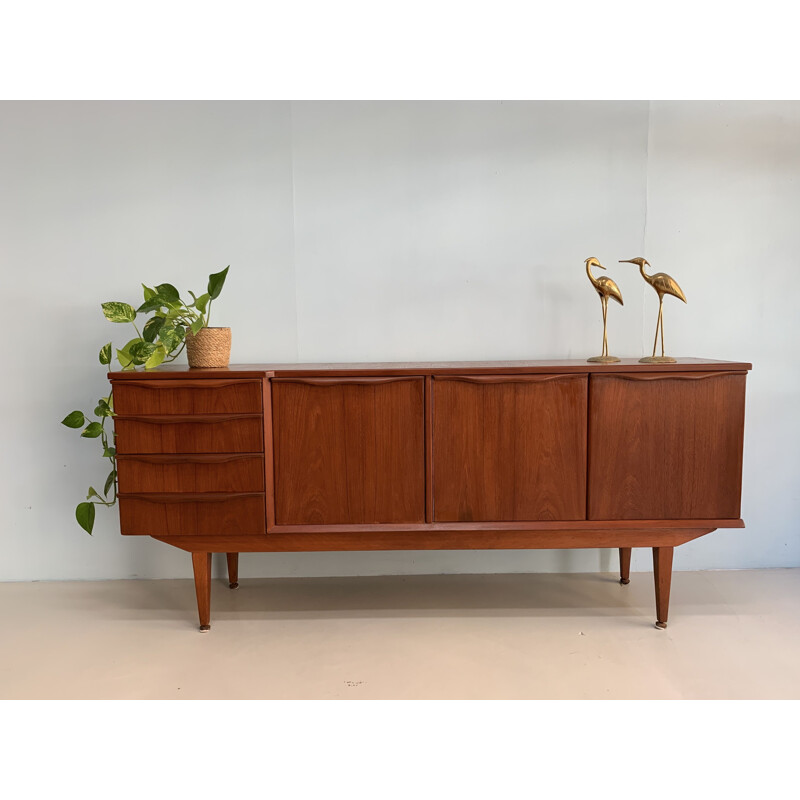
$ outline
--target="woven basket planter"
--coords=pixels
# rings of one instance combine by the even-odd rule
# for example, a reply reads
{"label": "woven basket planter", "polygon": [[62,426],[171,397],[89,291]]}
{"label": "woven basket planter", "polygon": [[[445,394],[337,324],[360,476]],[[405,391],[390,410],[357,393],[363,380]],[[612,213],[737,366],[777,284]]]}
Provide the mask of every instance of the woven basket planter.
{"label": "woven basket planter", "polygon": [[193,334],[190,329],[186,332],[186,347],[189,366],[195,368],[220,368],[228,366],[230,357],[231,341],[231,329],[227,327],[206,327],[200,329],[197,334]]}

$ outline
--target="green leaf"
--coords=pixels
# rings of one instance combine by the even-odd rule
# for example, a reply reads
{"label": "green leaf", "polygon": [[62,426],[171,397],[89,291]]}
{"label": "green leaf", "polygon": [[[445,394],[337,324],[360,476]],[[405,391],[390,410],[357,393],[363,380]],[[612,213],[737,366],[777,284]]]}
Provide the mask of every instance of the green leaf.
{"label": "green leaf", "polygon": [[87,500],[91,499],[92,497],[96,497],[102,499],[97,491],[92,487],[90,487],[87,496]]}
{"label": "green leaf", "polygon": [[137,336],[127,342],[121,349],[121,351],[129,355],[133,346],[141,342],[144,342],[142,338]]}
{"label": "green leaf", "polygon": [[200,313],[204,314],[206,310],[207,305],[211,298],[210,294],[206,293],[199,298],[197,298],[194,305]]}
{"label": "green leaf", "polygon": [[137,313],[147,313],[161,309],[166,304],[164,299],[158,295],[155,295],[147,300],[137,309]]}
{"label": "green leaf", "polygon": [[142,283],[144,300],[147,301],[156,295],[156,291]]}
{"label": "green leaf", "polygon": [[163,317],[152,317],[145,325],[142,331],[142,338],[147,342],[153,343],[165,321]]}
{"label": "green leaf", "polygon": [[204,326],[201,317],[191,322],[191,326],[192,333],[196,335]]}
{"label": "green leaf", "polygon": [[133,359],[126,353],[121,350],[117,349],[117,358],[123,369],[130,367],[133,363]]}
{"label": "green leaf", "polygon": [[109,417],[114,415],[111,409],[106,400],[101,398],[98,402],[98,404],[94,411],[94,414],[99,417]]}
{"label": "green leaf", "polygon": [[106,365],[110,364],[111,360],[111,341],[101,348],[99,352],[99,360],[101,364]]}
{"label": "green leaf", "polygon": [[159,332],[159,339],[169,354],[179,346],[185,335],[185,331],[182,326],[174,328],[170,325],[165,325]]}
{"label": "green leaf", "polygon": [[145,363],[145,369],[153,369],[162,363],[167,354],[166,349],[162,343],[157,346],[155,350]]}
{"label": "green leaf", "polygon": [[218,273],[212,274],[209,277],[208,287],[207,291],[211,298],[212,299],[216,299],[220,294],[224,284],[230,264],[225,269]]}
{"label": "green leaf", "polygon": [[156,345],[143,340],[139,340],[131,345],[128,351],[133,361],[133,363],[139,365],[144,364],[156,349]]}
{"label": "green leaf", "polygon": [[81,435],[84,438],[95,438],[101,435],[103,429],[99,422],[90,422],[83,431]]}
{"label": "green leaf", "polygon": [[82,502],[77,505],[75,515],[78,523],[87,533],[91,534],[93,528],[95,517],[95,504],[88,502]]}
{"label": "green leaf", "polygon": [[114,457],[116,454],[116,449],[113,447],[104,447],[103,457]]}
{"label": "green leaf", "polygon": [[116,476],[116,470],[112,470],[109,474],[106,480],[104,488],[104,494],[107,498],[109,490],[114,483]]}
{"label": "green leaf", "polygon": [[76,410],[67,415],[62,421],[61,424],[74,429],[82,427],[85,423],[85,418],[82,412]]}
{"label": "green leaf", "polygon": [[156,291],[160,297],[169,302],[182,304],[178,290],[172,285],[168,283],[157,285]]}
{"label": "green leaf", "polygon": [[107,302],[102,304],[102,309],[105,316],[109,321],[117,323],[124,323],[133,322],[136,317],[136,312],[133,307],[126,303],[122,302]]}

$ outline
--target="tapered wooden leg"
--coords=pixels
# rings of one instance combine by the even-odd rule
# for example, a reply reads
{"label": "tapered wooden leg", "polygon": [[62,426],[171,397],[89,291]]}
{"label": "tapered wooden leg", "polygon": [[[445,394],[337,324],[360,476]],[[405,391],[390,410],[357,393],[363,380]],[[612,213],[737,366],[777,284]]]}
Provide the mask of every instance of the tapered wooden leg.
{"label": "tapered wooden leg", "polygon": [[210,631],[210,602],[211,580],[211,565],[212,557],[210,552],[192,552],[192,559],[196,592],[200,625],[200,632]]}
{"label": "tapered wooden leg", "polygon": [[629,575],[630,573],[630,567],[632,548],[619,548],[620,568],[620,582],[622,585],[626,585],[630,583]]}
{"label": "tapered wooden leg", "polygon": [[239,586],[238,581],[238,565],[239,553],[227,553],[227,561],[229,580],[229,587],[236,590]]}
{"label": "tapered wooden leg", "polygon": [[653,547],[654,576],[657,618],[656,627],[663,629],[667,627],[674,547]]}

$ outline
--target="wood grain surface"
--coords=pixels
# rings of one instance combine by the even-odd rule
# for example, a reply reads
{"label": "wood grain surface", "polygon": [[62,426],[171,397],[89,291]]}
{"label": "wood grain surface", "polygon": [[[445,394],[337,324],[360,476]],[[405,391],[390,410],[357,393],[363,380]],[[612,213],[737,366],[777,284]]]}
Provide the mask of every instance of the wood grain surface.
{"label": "wood grain surface", "polygon": [[261,452],[264,445],[262,423],[262,414],[251,414],[209,415],[204,418],[197,415],[190,416],[132,417],[118,416],[114,418],[117,453],[122,454],[225,453],[244,453]]}
{"label": "wood grain surface", "polygon": [[434,378],[433,460],[434,470],[434,517],[436,521],[477,521],[572,520],[585,519],[587,379],[584,375],[552,376],[538,376]]}
{"label": "wood grain surface", "polygon": [[224,454],[134,455],[121,455],[117,457],[118,486],[121,493],[170,492],[204,493],[209,492],[264,492],[264,457],[262,453],[240,454]]}
{"label": "wood grain surface", "polygon": [[242,364],[216,369],[198,369],[179,364],[162,365],[154,370],[143,371],[118,371],[108,373],[110,379],[115,381],[172,379],[194,381],[232,377],[249,378],[302,376],[351,376],[473,374],[503,374],[568,373],[595,374],[636,371],[647,372],[710,370],[749,370],[753,365],[745,362],[730,362],[711,359],[680,357],[675,364],[640,364],[637,359],[624,359],[612,364],[589,363],[583,359],[482,361],[395,362],[341,363],[280,363]]}
{"label": "wood grain surface", "polygon": [[640,375],[593,375],[590,380],[589,459],[589,518],[630,520],[645,519],[682,519],[739,518],[741,485],[745,390],[745,373],[727,373],[695,379],[668,373],[642,380]]}
{"label": "wood grain surface", "polygon": [[184,537],[154,536],[159,540],[188,551],[237,552],[349,551],[414,550],[548,549],[676,546],[710,533],[712,528],[675,530],[663,529],[640,530],[574,531],[484,531],[446,532],[433,534],[429,531],[406,533],[372,529],[362,533],[271,533],[265,536],[204,536]]}
{"label": "wood grain surface", "polygon": [[261,413],[261,381],[232,378],[227,380],[184,381],[166,380],[143,380],[119,381],[114,390],[114,406],[116,413],[123,415],[140,415],[240,413]]}
{"label": "wood grain surface", "polygon": [[316,523],[320,524],[421,522],[425,520],[424,425],[423,378],[410,378],[396,381],[339,381],[323,384],[272,380],[275,477],[276,524]]}
{"label": "wood grain surface", "polygon": [[124,535],[153,535],[157,536],[194,535],[264,534],[266,530],[264,495],[260,493],[249,493],[221,494],[119,494],[120,529]]}

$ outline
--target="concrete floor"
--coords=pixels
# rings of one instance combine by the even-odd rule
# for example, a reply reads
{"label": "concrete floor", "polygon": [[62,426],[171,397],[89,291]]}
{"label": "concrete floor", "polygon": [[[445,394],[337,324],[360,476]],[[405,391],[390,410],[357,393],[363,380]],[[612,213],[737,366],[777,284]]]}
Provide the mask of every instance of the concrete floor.
{"label": "concrete floor", "polygon": [[187,580],[26,583],[0,583],[0,699],[515,699],[800,698],[800,569],[675,572],[668,630],[655,629],[652,574],[634,572],[630,586],[620,586],[613,574],[519,574],[403,576],[245,580],[235,592],[217,580],[212,589],[212,632],[198,633],[193,583]]}

